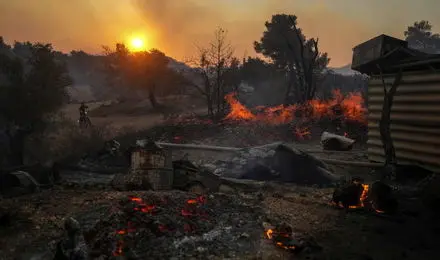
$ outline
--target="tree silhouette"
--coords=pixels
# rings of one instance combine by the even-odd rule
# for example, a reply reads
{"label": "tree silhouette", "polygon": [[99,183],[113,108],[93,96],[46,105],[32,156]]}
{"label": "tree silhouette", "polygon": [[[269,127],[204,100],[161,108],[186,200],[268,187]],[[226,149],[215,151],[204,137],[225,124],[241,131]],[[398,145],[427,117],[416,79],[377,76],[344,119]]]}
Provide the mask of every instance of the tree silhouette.
{"label": "tree silhouette", "polygon": [[320,53],[318,47],[318,39],[307,39],[303,33],[301,28],[297,27],[297,17],[293,15],[277,14],[272,16],[271,21],[265,23],[266,28],[259,42],[254,42],[254,47],[256,51],[271,59],[277,67],[284,70],[289,79],[285,97],[285,103],[290,103],[294,101],[302,103],[308,101],[314,97],[316,90],[318,78],[323,70],[329,63],[329,59],[326,53]]}
{"label": "tree silhouette", "polygon": [[222,117],[225,110],[225,102],[224,97],[227,92],[231,84],[236,85],[237,78],[229,73],[236,73],[239,65],[237,60],[233,56],[233,49],[227,38],[227,31],[221,28],[217,28],[214,33],[214,37],[207,47],[198,47],[198,60],[194,62],[198,72],[202,79],[203,84],[191,83],[206,99],[208,109],[208,113],[212,118],[216,118],[218,116]]}
{"label": "tree silhouette", "polygon": [[[108,48],[105,48],[107,55],[107,72],[111,75],[113,80],[119,80],[121,85],[131,87],[128,91],[137,91],[146,92],[151,105],[156,109],[159,105],[156,96],[156,88],[159,83],[166,81],[167,77],[173,77],[174,71],[168,67],[169,59],[164,53],[156,49],[140,52],[135,52],[131,53],[124,44],[116,44],[115,50],[113,51]],[[127,93],[127,88],[121,90]]]}
{"label": "tree silhouette", "polygon": [[23,164],[23,157],[25,140],[28,135],[44,128],[46,116],[58,111],[67,99],[66,86],[71,85],[71,80],[69,76],[65,65],[61,60],[57,59],[57,54],[52,48],[50,44],[15,43],[13,48],[4,44],[1,40],[0,55],[0,118],[4,126],[5,132],[8,137],[8,148],[11,155],[7,159],[7,163],[14,164]]}
{"label": "tree silhouette", "polygon": [[408,27],[404,34],[408,43],[410,47],[416,49],[429,53],[437,53],[440,49],[440,35],[432,32],[432,25],[427,21],[423,20],[414,23],[413,25]]}
{"label": "tree silhouette", "polygon": [[261,82],[273,77],[278,77],[280,73],[277,70],[273,65],[259,58],[248,57],[248,58],[244,60],[241,70],[241,75],[243,79],[247,82],[252,85],[256,85]]}

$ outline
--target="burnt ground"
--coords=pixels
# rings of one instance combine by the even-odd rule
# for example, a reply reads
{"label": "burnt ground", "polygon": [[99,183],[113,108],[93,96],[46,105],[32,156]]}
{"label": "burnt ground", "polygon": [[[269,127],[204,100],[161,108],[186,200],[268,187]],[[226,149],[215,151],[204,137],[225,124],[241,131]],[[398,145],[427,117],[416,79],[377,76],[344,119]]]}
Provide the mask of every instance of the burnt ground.
{"label": "burnt ground", "polygon": [[[208,205],[209,214],[203,219],[192,222],[194,231],[186,230],[186,220],[180,212],[188,199],[194,199],[197,195],[177,192],[154,193],[148,192],[124,192],[80,190],[61,190],[45,191],[39,194],[12,199],[2,203],[2,207],[12,207],[15,213],[10,226],[1,228],[1,250],[2,259],[31,259],[30,256],[54,247],[62,234],[63,219],[67,216],[75,216],[87,231],[99,220],[106,223],[100,230],[100,237],[108,236],[108,241],[116,241],[117,237],[116,232],[128,226],[121,224],[121,216],[109,214],[123,200],[133,196],[141,198],[171,198],[176,205],[170,207],[160,220],[172,227],[170,232],[160,236],[151,233],[151,228],[135,227],[141,233],[148,230],[148,234],[135,236],[151,242],[143,242],[150,251],[146,253],[133,246],[133,250],[144,259],[197,259],[289,259],[293,256],[283,249],[276,248],[264,236],[263,222],[275,223],[284,222],[293,227],[294,232],[311,236],[322,249],[296,254],[295,259],[437,259],[436,250],[440,244],[437,238],[438,228],[421,216],[404,215],[396,217],[379,216],[361,211],[347,212],[333,208],[328,204],[332,191],[328,189],[316,189],[284,185],[259,193],[243,193],[236,195],[214,194],[206,199],[216,205]],[[109,254],[115,249],[108,245],[103,245],[102,253]],[[210,234],[215,234],[217,229],[224,237],[206,238]],[[242,246],[237,246],[238,241]]]}
{"label": "burnt ground", "polygon": [[[166,192],[122,192],[92,188],[65,189],[58,187],[35,194],[1,200],[0,209],[11,212],[9,221],[4,221],[0,229],[0,259],[27,259],[52,249],[63,234],[63,220],[70,216],[75,217],[89,233],[86,239],[95,252],[99,247],[101,256],[111,254],[115,249],[109,245],[118,239],[117,232],[127,220],[127,216],[134,207],[126,202],[130,196],[140,198],[161,208],[154,216],[142,215],[131,239],[137,241],[143,239],[149,251],[142,254],[128,237],[126,242],[139,259],[160,259],[161,252],[164,259],[336,259],[388,259],[439,259],[436,250],[440,245],[438,237],[439,224],[429,218],[420,202],[406,199],[403,207],[397,216],[386,216],[360,210],[347,212],[328,205],[334,190],[297,186],[290,184],[265,184],[263,188],[239,190],[235,193],[206,195],[206,204],[201,206],[204,213],[198,214],[196,219],[189,220],[181,213],[187,201],[198,197],[194,194],[174,191]],[[190,123],[183,125],[155,128],[149,131],[119,138],[124,147],[138,138],[150,137],[162,141],[238,146],[239,147],[264,144],[279,140],[294,142],[291,132],[285,128],[234,127],[229,125],[215,126],[210,124]],[[294,233],[303,235],[316,242],[322,249],[313,248],[295,255],[283,249],[275,247],[264,235],[266,222],[274,225],[284,222],[293,228]],[[368,175],[369,169],[358,169],[346,167],[334,167],[336,173],[347,175],[361,175],[367,179],[372,177]],[[325,155],[330,158],[354,160],[366,160],[361,147],[356,147],[353,155],[339,154]],[[208,160],[219,155],[197,151],[189,153],[191,159]],[[296,141],[296,146],[308,149],[317,147],[316,138],[309,141]],[[157,233],[156,228],[162,225],[169,227],[169,231]],[[90,232],[100,222],[100,232]],[[47,255],[36,259],[52,259]],[[123,205],[129,205],[129,213]]]}

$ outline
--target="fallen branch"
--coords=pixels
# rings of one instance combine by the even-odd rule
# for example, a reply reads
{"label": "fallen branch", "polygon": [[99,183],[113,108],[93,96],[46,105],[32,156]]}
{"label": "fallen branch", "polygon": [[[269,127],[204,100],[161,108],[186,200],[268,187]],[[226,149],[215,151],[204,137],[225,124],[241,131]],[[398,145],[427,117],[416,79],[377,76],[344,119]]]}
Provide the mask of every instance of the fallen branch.
{"label": "fallen branch", "polygon": [[[219,146],[202,145],[194,144],[180,144],[168,143],[156,142],[156,144],[162,147],[166,148],[190,150],[206,150],[222,152],[231,152],[231,153],[243,151],[245,149],[250,149],[248,148],[227,147]],[[303,150],[304,152],[309,153],[335,153],[335,151],[324,150],[316,149],[312,149],[308,150]],[[349,151],[339,151],[336,153],[341,154],[355,154],[355,152]],[[254,148],[259,148],[257,147],[251,147]],[[263,147],[265,146],[260,146]]]}
{"label": "fallen branch", "polygon": [[[177,144],[157,142],[156,144],[164,148],[179,149],[202,150],[206,150],[222,152],[230,152],[234,153],[239,152],[245,150],[242,148],[231,147],[211,146],[207,145],[185,144]],[[376,168],[377,167],[383,167],[382,163],[365,162],[353,161],[338,160],[332,159],[320,158],[316,158],[323,162],[334,165],[345,165],[349,166],[368,167]],[[303,152],[312,153],[316,152],[319,153],[333,152],[332,151],[310,150],[306,150]],[[345,153],[343,152],[336,152],[339,153]],[[353,153],[351,152],[345,152],[348,153]]]}
{"label": "fallen branch", "polygon": [[379,167],[383,167],[383,163],[367,162],[353,161],[349,161],[332,159],[320,158],[318,157],[317,159],[321,160],[323,162],[334,165],[344,165],[349,166],[368,167],[374,168]]}
{"label": "fallen branch", "polygon": [[205,150],[223,152],[238,152],[242,150],[242,148],[229,147],[213,146],[206,145],[188,144],[178,144],[168,143],[156,142],[157,145],[166,148],[184,149],[195,150]]}

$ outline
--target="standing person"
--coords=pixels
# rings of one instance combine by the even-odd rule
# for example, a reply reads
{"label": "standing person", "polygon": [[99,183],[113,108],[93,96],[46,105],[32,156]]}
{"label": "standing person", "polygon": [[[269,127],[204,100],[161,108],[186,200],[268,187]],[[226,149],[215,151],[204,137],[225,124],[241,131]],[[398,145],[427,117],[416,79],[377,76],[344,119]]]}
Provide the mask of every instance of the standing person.
{"label": "standing person", "polygon": [[87,104],[86,106],[84,102],[82,102],[80,107],[79,108],[80,118],[87,116],[88,108]]}
{"label": "standing person", "polygon": [[91,124],[90,120],[87,115],[88,111],[88,106],[83,102],[82,102],[80,107],[79,108],[79,112],[80,116],[79,120],[79,124],[81,128],[86,128],[91,126]]}

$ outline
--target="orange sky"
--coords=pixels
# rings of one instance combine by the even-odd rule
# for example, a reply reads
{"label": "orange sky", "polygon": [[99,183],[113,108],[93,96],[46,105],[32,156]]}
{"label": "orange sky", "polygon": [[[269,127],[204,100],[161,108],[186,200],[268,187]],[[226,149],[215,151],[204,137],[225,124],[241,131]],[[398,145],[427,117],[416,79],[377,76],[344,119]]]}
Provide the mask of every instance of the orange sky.
{"label": "orange sky", "polygon": [[100,53],[103,45],[112,45],[116,42],[125,40],[131,35],[139,35],[147,37],[149,46],[160,49],[168,55],[180,60],[185,60],[195,55],[195,45],[203,45],[210,39],[215,28],[220,26],[228,30],[230,41],[234,45],[237,56],[254,55],[252,43],[260,38],[264,28],[264,22],[276,13],[285,13],[298,15],[299,25],[308,37],[319,37],[321,50],[328,52],[332,60],[330,65],[335,67],[350,64],[352,53],[351,49],[359,43],[382,33],[402,38],[403,32],[409,24],[422,19],[429,20],[440,33],[439,0],[254,0],[71,0],[16,0],[12,1],[0,0],[0,33],[8,42],[19,41],[32,41],[51,42],[57,49],[67,52],[73,49],[80,49],[93,53]]}

